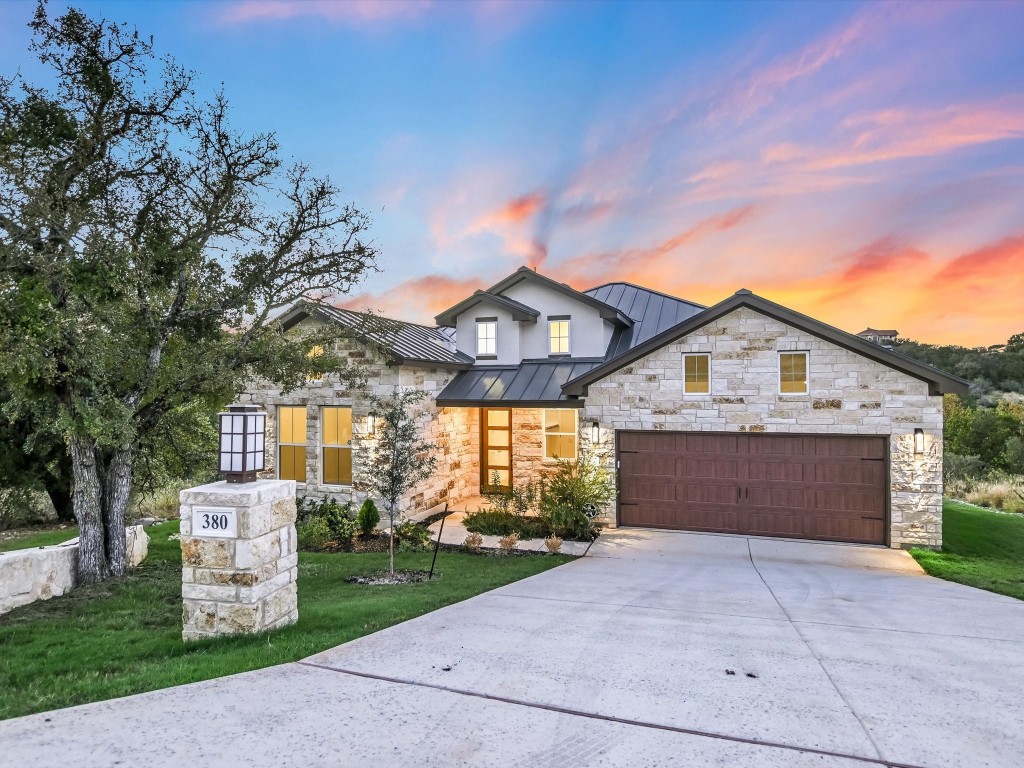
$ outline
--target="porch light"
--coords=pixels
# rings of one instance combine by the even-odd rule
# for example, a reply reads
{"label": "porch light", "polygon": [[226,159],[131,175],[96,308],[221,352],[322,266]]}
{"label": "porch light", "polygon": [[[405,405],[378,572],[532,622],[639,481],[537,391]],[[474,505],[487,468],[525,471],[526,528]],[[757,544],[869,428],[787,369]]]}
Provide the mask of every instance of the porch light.
{"label": "porch light", "polygon": [[377,415],[375,411],[371,411],[368,415],[367,423],[368,429],[368,433],[372,435],[376,433],[376,427]]}
{"label": "porch light", "polygon": [[924,453],[924,433],[922,428],[915,428],[914,433],[914,453],[919,455]]}
{"label": "porch light", "polygon": [[219,461],[219,468],[228,483],[243,483],[257,480],[257,473],[265,469],[265,436],[266,414],[255,405],[233,404],[228,406],[228,410],[219,414],[219,434],[220,438]]}
{"label": "porch light", "polygon": [[599,423],[597,420],[593,420],[591,427],[591,439],[592,443],[598,443],[600,439],[600,430]]}

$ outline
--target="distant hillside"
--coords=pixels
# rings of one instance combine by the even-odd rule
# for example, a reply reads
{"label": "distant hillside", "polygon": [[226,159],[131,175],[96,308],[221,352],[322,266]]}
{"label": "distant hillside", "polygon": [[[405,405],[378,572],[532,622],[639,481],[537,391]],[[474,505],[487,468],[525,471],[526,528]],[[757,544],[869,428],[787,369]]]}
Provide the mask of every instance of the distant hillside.
{"label": "distant hillside", "polygon": [[960,346],[938,346],[900,338],[893,347],[895,351],[972,381],[972,396],[977,397],[999,392],[1014,392],[1024,394],[1024,333],[1019,333],[1010,337],[1006,344],[985,348],[968,348]]}

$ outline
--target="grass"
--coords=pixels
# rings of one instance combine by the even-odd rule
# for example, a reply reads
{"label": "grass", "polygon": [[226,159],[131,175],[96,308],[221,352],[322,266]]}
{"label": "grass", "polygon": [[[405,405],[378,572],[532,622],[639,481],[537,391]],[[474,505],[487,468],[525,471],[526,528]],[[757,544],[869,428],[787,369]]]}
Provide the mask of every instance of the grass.
{"label": "grass", "polygon": [[[177,529],[177,521],[150,527],[149,558],[126,579],[81,588],[61,597],[24,606],[0,617],[0,719],[189,683],[296,660],[570,561],[566,556],[493,557],[447,552],[439,552],[434,582],[384,587],[370,587],[344,583],[345,577],[387,567],[387,554],[299,554],[299,623],[264,635],[232,637],[186,644],[181,641],[181,565],[179,543],[167,537]],[[402,568],[429,568],[431,553],[400,553],[398,565]]]}
{"label": "grass", "polygon": [[0,552],[4,552],[59,544],[78,536],[77,526],[70,526],[63,529],[50,529],[35,531],[29,529],[23,532],[16,532],[9,538],[0,539]]}
{"label": "grass", "polygon": [[930,575],[1024,600],[1024,516],[996,512],[945,499],[943,507],[943,548],[941,552],[919,549],[910,550],[913,556]]}

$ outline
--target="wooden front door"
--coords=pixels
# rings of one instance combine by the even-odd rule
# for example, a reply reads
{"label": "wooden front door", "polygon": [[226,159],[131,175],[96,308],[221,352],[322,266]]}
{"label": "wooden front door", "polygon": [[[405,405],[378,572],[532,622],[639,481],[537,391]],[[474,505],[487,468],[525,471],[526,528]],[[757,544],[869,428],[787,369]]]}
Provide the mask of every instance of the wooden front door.
{"label": "wooden front door", "polygon": [[885,437],[722,433],[620,432],[618,438],[620,470],[620,521],[623,525],[878,544],[886,541],[888,481],[886,470],[887,442]]}
{"label": "wooden front door", "polygon": [[512,412],[510,408],[483,408],[480,415],[481,433],[480,439],[481,449],[481,492],[511,487],[512,479],[512,464],[511,460],[512,442]]}

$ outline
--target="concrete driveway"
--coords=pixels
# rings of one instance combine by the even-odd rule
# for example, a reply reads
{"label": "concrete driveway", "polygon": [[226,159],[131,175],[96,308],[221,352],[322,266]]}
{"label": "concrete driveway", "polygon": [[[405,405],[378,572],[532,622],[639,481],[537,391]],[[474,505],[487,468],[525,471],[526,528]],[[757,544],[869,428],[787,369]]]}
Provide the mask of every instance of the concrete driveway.
{"label": "concrete driveway", "polygon": [[619,530],[602,536],[586,558],[325,652],[303,662],[144,695],[0,723],[0,749],[9,765],[106,766],[119,764],[251,766],[450,765],[584,766],[595,765],[794,766],[1020,766],[1024,746],[1024,603],[927,577],[905,553],[873,548],[694,534]]}

